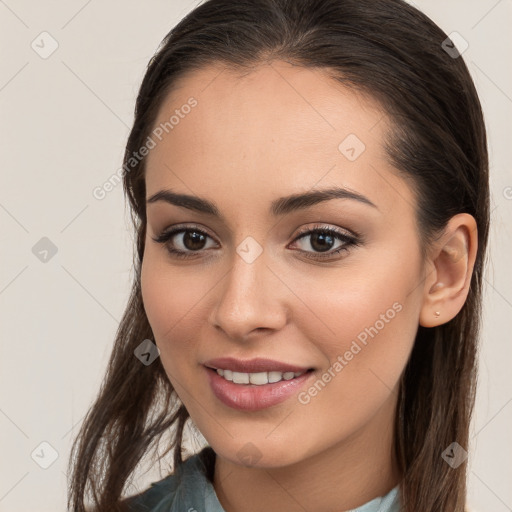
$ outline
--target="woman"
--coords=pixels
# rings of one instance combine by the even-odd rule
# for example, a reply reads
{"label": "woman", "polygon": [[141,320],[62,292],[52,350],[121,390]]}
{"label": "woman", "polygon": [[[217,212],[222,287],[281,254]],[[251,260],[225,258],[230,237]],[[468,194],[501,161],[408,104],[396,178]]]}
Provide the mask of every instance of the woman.
{"label": "woman", "polygon": [[[478,97],[464,62],[446,34],[421,12],[399,0],[208,0],[191,12],[168,34],[149,65],[137,98],[134,124],[126,148],[123,179],[138,239],[132,294],[120,326],[104,384],[74,443],[69,508],[83,512],[85,495],[93,497],[93,510],[210,511],[244,512],[266,510],[460,512],[466,507],[466,451],[475,390],[476,355],[480,324],[481,288],[489,220],[488,162],[485,127]],[[173,450],[174,472],[130,500],[122,495],[137,464],[169,434],[164,455]],[[189,416],[210,445],[184,461],[181,450],[184,426]]]}

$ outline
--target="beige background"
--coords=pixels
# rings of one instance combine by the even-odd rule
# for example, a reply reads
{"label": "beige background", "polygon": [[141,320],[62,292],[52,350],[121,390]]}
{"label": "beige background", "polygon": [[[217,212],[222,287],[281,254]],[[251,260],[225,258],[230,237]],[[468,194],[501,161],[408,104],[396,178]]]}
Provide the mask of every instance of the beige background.
{"label": "beige background", "polygon": [[[2,242],[0,273],[1,344],[0,375],[0,512],[65,511],[67,459],[71,440],[98,389],[131,282],[132,236],[120,184],[103,200],[94,199],[92,190],[106,181],[121,165],[124,145],[131,125],[135,96],[148,61],[169,29],[197,4],[181,0],[139,2],[84,0],[39,2],[0,0],[0,106],[2,187],[0,193],[0,215]],[[449,34],[457,30],[470,45],[464,55],[480,93],[488,125],[491,162],[492,218],[489,267],[487,271],[480,386],[470,449],[470,503],[479,511],[503,512],[512,510],[512,382],[511,375],[512,348],[509,321],[512,315],[512,275],[509,271],[512,252],[512,176],[511,172],[512,90],[511,63],[512,55],[512,0],[425,0],[415,2]],[[35,256],[32,249],[45,236],[58,251],[44,263]],[[39,55],[51,48],[52,38],[59,46],[47,59]],[[140,487],[159,476],[153,471],[140,480]],[[39,466],[52,463],[53,449],[58,457],[46,470]],[[38,37],[44,30],[51,35]]]}

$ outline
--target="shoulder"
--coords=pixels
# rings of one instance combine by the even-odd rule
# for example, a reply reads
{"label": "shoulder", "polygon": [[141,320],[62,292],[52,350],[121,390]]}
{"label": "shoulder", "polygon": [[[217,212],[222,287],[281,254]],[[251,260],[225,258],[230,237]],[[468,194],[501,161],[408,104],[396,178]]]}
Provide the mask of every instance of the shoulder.
{"label": "shoulder", "polygon": [[130,497],[123,500],[123,509],[127,512],[150,512],[160,510],[171,510],[171,506],[177,501],[181,501],[188,496],[197,498],[204,494],[205,487],[209,487],[208,476],[213,473],[212,461],[214,461],[214,452],[210,446],[204,448],[201,452],[192,456],[187,459],[177,468],[175,472],[159,481],[151,483],[150,487],[144,491],[136,495]]}

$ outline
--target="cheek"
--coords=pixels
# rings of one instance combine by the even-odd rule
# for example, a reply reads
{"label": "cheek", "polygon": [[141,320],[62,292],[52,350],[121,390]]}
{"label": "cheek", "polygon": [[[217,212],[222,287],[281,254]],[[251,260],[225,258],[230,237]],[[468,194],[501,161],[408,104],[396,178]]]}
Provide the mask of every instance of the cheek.
{"label": "cheek", "polygon": [[173,363],[177,365],[178,359],[185,357],[194,350],[194,335],[198,334],[201,324],[200,315],[202,310],[201,305],[211,287],[207,279],[201,279],[196,273],[193,277],[190,272],[179,268],[173,269],[159,256],[150,253],[145,254],[141,270],[141,291],[146,314],[155,338],[155,342],[160,350],[163,364],[166,368]]}
{"label": "cheek", "polygon": [[313,340],[328,361],[327,367],[342,358],[343,373],[346,379],[351,378],[351,389],[359,383],[363,387],[373,382],[392,388],[403,370],[413,345],[418,326],[419,304],[418,297],[411,293],[412,285],[418,279],[419,267],[410,257],[407,265],[395,255],[390,260],[382,257],[379,261],[361,260],[357,266],[342,268],[333,280],[332,274],[313,273],[305,279],[295,280],[300,284],[294,291],[307,302],[314,314],[303,315],[296,319],[299,329],[307,339]]}
{"label": "cheek", "polygon": [[326,361],[325,366],[319,371],[316,379],[298,396],[300,420],[296,415],[296,422],[307,424],[309,417],[318,418],[327,439],[336,439],[342,427],[347,435],[361,427],[392,397],[413,346],[418,324],[416,306],[407,295],[408,286],[392,276],[388,276],[380,281],[376,281],[369,285],[367,281],[347,278],[341,285],[333,289],[324,287],[322,293],[311,283],[308,296],[315,305],[315,311],[323,322],[310,314],[303,318],[298,328],[308,339],[313,340]]}

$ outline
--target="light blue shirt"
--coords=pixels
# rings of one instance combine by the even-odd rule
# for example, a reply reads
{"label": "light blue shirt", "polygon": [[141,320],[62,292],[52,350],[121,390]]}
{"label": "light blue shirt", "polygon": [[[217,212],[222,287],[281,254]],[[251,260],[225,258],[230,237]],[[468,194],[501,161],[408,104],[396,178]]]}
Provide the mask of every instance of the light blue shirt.
{"label": "light blue shirt", "polygon": [[[131,512],[225,512],[217,497],[213,485],[208,479],[201,461],[200,454],[196,454],[186,460],[176,472],[160,481],[152,483],[149,489],[138,495],[128,499]],[[400,512],[398,486],[396,486],[384,496],[376,498],[357,508],[347,512]],[[202,450],[213,450],[208,445]]]}

